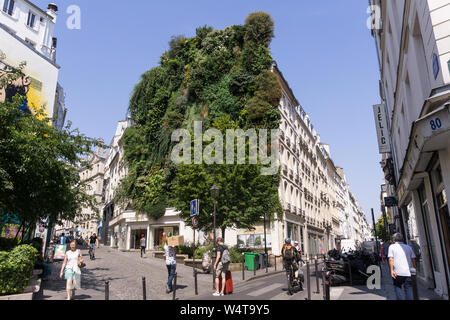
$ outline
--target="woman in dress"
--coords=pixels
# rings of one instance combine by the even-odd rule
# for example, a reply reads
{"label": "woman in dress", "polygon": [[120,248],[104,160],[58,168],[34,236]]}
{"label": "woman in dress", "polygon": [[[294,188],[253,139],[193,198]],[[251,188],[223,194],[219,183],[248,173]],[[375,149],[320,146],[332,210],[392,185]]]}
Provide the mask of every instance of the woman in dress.
{"label": "woman in dress", "polygon": [[78,265],[79,260],[83,261],[82,255],[81,251],[76,249],[76,241],[72,241],[70,244],[70,250],[66,252],[63,264],[61,270],[60,274],[60,278],[62,278],[64,273],[64,278],[67,280],[66,285],[67,300],[74,299],[76,287],[81,285],[81,270]]}

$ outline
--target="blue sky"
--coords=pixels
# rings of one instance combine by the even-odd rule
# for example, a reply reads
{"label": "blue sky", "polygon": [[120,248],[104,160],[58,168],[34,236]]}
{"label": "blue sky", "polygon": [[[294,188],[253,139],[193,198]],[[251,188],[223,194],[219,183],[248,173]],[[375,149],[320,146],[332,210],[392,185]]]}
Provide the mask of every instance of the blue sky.
{"label": "blue sky", "polygon": [[[88,136],[103,138],[108,144],[114,134],[117,121],[124,119],[131,93],[141,74],[157,65],[161,54],[168,48],[168,42],[173,35],[195,36],[195,28],[206,24],[220,30],[231,24],[242,24],[249,13],[262,10],[270,14],[275,22],[275,37],[271,46],[272,55],[303,107],[309,114],[323,141],[329,143],[335,164],[344,168],[352,190],[371,222],[370,208],[375,208],[376,216],[380,215],[379,193],[382,176],[372,109],[372,105],[379,102],[378,85],[379,74],[374,42],[366,26],[368,2],[359,0],[320,0],[316,1],[298,0],[269,1],[265,0],[231,0],[223,1],[199,0],[192,1],[180,0],[159,1],[149,0],[117,1],[95,0],[75,0],[69,1],[53,0],[60,8],[55,34],[58,39],[57,61],[61,66],[59,79],[66,92],[66,104],[69,110],[67,119]],[[81,30],[70,30],[65,26],[69,15],[65,12],[71,3],[81,7]],[[45,9],[49,1],[33,0],[39,6]]]}

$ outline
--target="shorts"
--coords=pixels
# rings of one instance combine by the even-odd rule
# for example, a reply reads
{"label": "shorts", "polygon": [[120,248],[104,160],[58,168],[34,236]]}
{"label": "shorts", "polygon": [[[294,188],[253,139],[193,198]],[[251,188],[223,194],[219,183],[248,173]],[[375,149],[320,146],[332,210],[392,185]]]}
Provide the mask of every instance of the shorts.
{"label": "shorts", "polygon": [[64,272],[64,278],[67,280],[78,280],[80,279],[80,275],[76,274],[71,268],[66,268]]}
{"label": "shorts", "polygon": [[223,274],[221,273],[226,273],[228,271],[230,263],[226,263],[224,264],[221,262],[219,262],[216,269],[216,277],[218,278]]}
{"label": "shorts", "polygon": [[95,249],[95,243],[90,243],[91,248],[94,249]]}

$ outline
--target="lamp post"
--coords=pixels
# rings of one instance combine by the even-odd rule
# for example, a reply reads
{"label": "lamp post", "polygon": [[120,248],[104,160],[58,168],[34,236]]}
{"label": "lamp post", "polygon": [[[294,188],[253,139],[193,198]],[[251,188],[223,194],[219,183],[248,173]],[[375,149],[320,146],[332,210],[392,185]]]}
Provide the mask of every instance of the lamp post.
{"label": "lamp post", "polygon": [[[211,190],[211,194],[214,201],[213,223],[213,246],[212,265],[214,266],[216,258],[216,200],[218,196],[220,188],[215,185],[213,185],[210,190]],[[212,270],[213,276],[213,288],[215,285],[215,274],[214,269]]]}

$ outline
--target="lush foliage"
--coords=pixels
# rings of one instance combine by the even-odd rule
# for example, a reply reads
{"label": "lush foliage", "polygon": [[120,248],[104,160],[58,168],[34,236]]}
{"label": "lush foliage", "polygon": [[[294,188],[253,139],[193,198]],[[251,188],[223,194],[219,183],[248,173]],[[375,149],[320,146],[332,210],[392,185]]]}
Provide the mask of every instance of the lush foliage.
{"label": "lush foliage", "polygon": [[26,245],[24,244],[30,245],[35,248],[38,252],[42,252],[43,246],[43,239],[39,238],[35,238],[31,240],[21,241],[18,239],[11,238],[11,239],[4,238],[0,238],[0,251],[10,251],[12,250],[16,247],[20,245]]}
{"label": "lush foliage", "polygon": [[[390,237],[389,231],[385,227],[384,216],[380,217],[376,223],[376,233],[378,240],[380,240],[384,242],[391,240]],[[389,221],[388,220],[386,225],[389,225]]]}
{"label": "lush foliage", "polygon": [[72,220],[83,206],[90,206],[95,209],[95,200],[85,192],[88,181],[81,183],[77,168],[80,165],[87,165],[81,159],[91,152],[93,146],[99,144],[94,140],[86,137],[75,130],[71,129],[70,123],[63,130],[58,130],[48,124],[52,122],[45,114],[43,108],[32,114],[25,113],[19,109],[25,98],[17,94],[12,103],[6,102],[0,104],[0,207],[4,213],[13,213],[18,216],[26,230],[33,226],[41,219],[51,218],[49,221]]}
{"label": "lush foliage", "polygon": [[33,247],[29,245],[21,245],[8,252],[0,251],[0,295],[18,294],[23,292],[27,286],[32,274],[37,257],[38,251]]}
{"label": "lush foliage", "polygon": [[191,199],[200,199],[200,226],[203,231],[212,231],[213,200],[210,194],[210,188],[215,183],[221,190],[217,203],[217,227],[222,229],[222,237],[227,227],[252,228],[265,212],[270,217],[276,212],[282,213],[278,197],[279,175],[260,176],[261,163],[241,165],[204,164],[200,165],[175,165],[169,160],[174,145],[171,141],[171,134],[175,129],[186,128],[192,132],[194,121],[203,121],[203,132],[210,128],[215,128],[225,133],[225,129],[275,129],[279,127],[280,115],[277,108],[281,95],[281,88],[276,77],[270,70],[272,61],[269,46],[274,34],[274,23],[270,16],[263,12],[257,12],[249,15],[244,25],[234,25],[220,31],[206,26],[198,28],[194,38],[173,37],[169,44],[171,48],[161,56],[160,65],[143,74],[140,82],[136,85],[130,101],[129,110],[135,125],[125,131],[123,139],[126,162],[130,173],[122,182],[116,195],[116,201],[125,206],[130,203],[138,213],[144,213],[156,220],[163,216],[167,207],[174,207],[182,212],[181,216],[190,226],[189,203]]}

